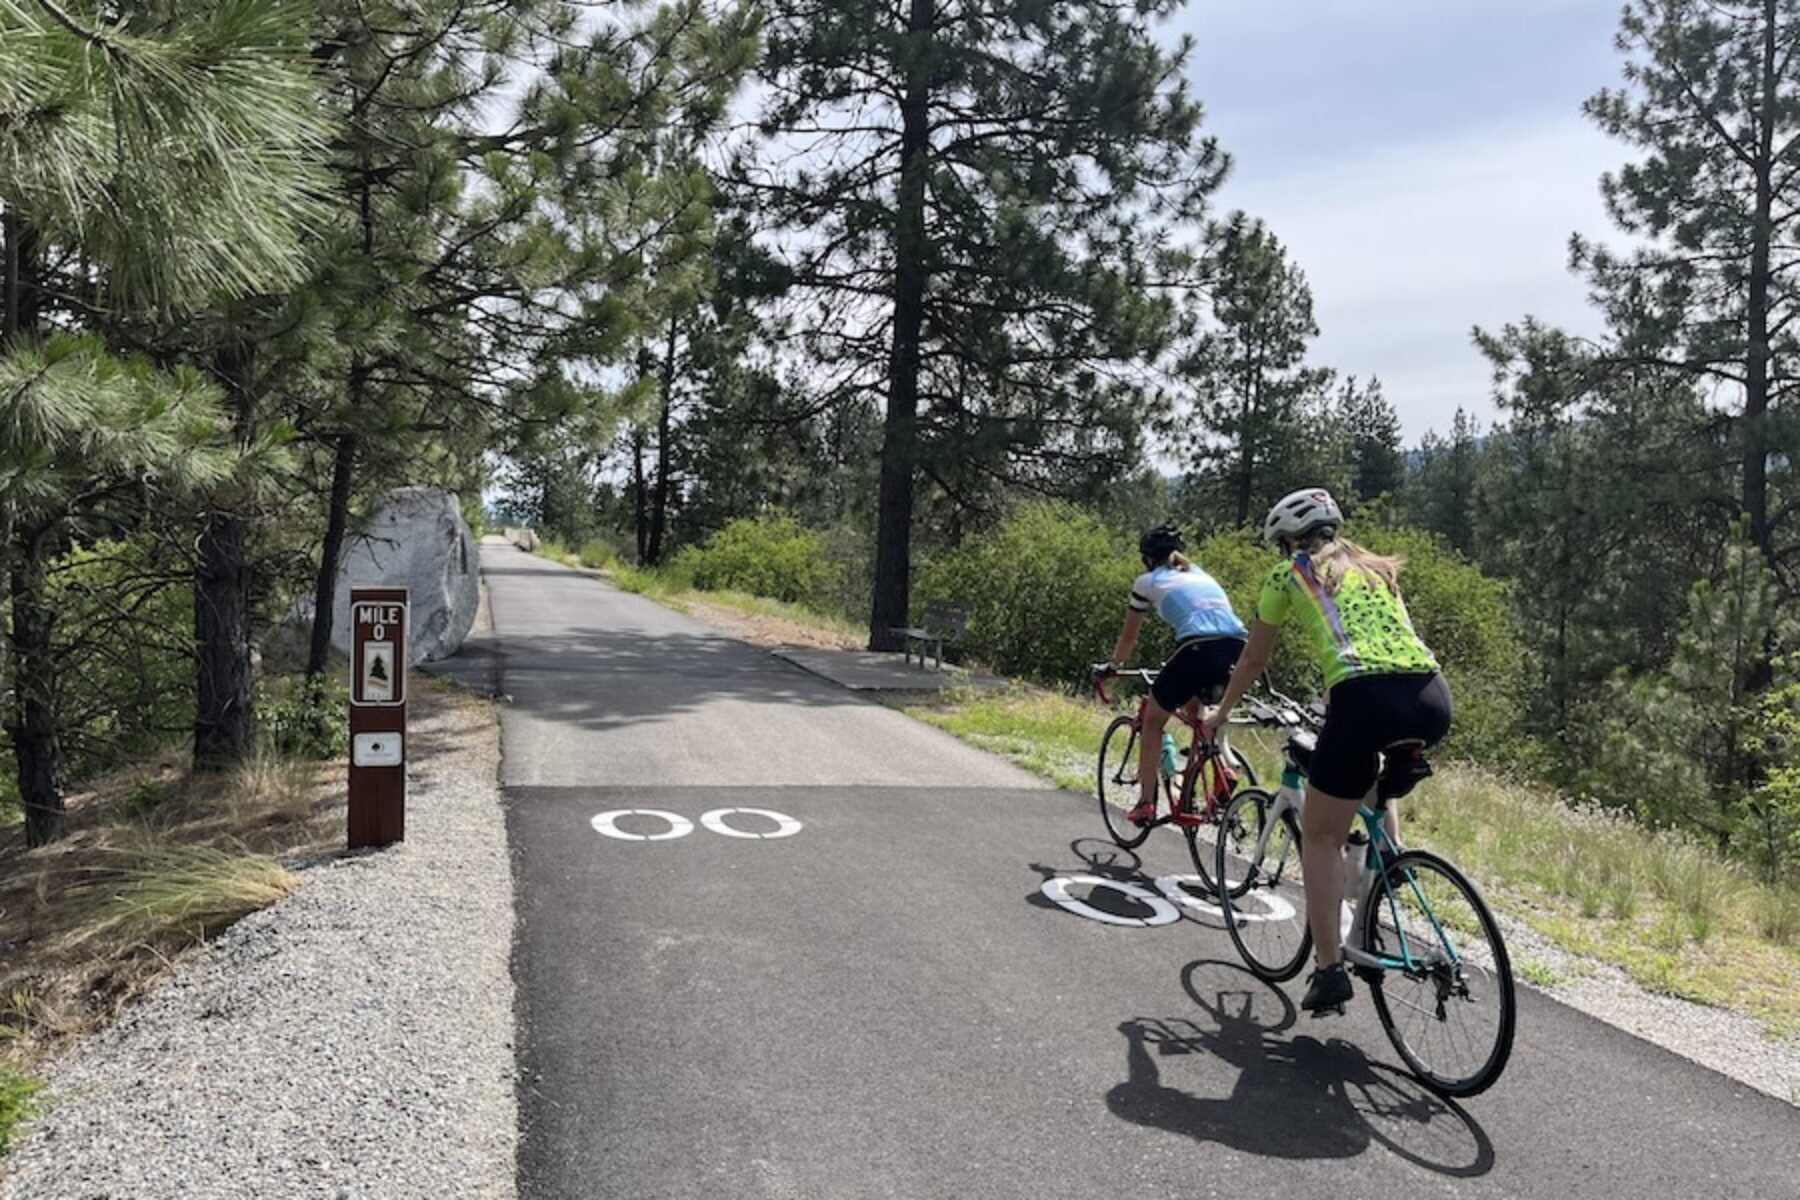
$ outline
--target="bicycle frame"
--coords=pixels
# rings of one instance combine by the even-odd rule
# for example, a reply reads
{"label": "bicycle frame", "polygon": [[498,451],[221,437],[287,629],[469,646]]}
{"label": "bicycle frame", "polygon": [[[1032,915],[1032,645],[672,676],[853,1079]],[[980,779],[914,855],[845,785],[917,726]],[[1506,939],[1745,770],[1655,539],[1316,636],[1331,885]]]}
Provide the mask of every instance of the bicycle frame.
{"label": "bicycle frame", "polygon": [[[1439,956],[1429,952],[1413,953],[1387,869],[1403,850],[1386,832],[1386,803],[1379,800],[1375,806],[1359,802],[1357,815],[1368,835],[1362,873],[1346,900],[1352,911],[1352,925],[1343,940],[1343,956],[1352,964],[1373,971],[1397,970],[1413,976],[1429,968]],[[1270,835],[1286,813],[1293,812],[1297,823],[1304,810],[1305,771],[1292,757],[1284,754],[1282,780],[1254,847],[1253,862],[1262,868]],[[1368,895],[1367,881],[1371,876],[1380,886],[1398,938],[1398,956],[1370,953],[1359,948],[1365,936],[1369,905],[1364,902]],[[1410,872],[1406,881],[1432,925],[1437,942],[1451,967],[1461,966],[1461,959],[1448,933]],[[1272,886],[1278,886],[1286,864],[1284,860],[1268,878]]]}
{"label": "bicycle frame", "polygon": [[[1200,772],[1208,761],[1215,762],[1217,767],[1200,815],[1205,820],[1216,821],[1224,806],[1229,802],[1237,783],[1237,773],[1231,766],[1223,733],[1217,738],[1209,736],[1203,723],[1190,710],[1197,712],[1198,705],[1190,704],[1170,714],[1191,732],[1185,765],[1171,807],[1190,805],[1196,798]],[[1142,735],[1146,710],[1151,698],[1148,694],[1140,698],[1133,720],[1133,735],[1130,752],[1138,752],[1137,739]],[[1111,707],[1113,701],[1105,687],[1103,678],[1096,676],[1091,682],[1101,701]],[[1156,672],[1146,669],[1118,673],[1136,676],[1148,687],[1155,680]],[[1193,751],[1196,746],[1201,747],[1200,754]]]}

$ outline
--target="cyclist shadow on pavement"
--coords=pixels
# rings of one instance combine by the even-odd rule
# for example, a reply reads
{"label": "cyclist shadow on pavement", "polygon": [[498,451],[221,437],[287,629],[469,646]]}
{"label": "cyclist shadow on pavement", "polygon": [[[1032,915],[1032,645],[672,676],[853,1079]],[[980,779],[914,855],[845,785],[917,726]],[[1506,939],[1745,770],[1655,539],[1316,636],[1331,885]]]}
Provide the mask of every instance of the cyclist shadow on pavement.
{"label": "cyclist shadow on pavement", "polygon": [[[1358,1047],[1334,1037],[1323,1041],[1308,1034],[1281,1036],[1296,1023],[1297,1011],[1285,994],[1231,963],[1200,961],[1183,968],[1183,984],[1205,1019],[1136,1017],[1118,1026],[1126,1041],[1127,1080],[1106,1093],[1108,1110],[1125,1120],[1262,1156],[1293,1159],[1350,1159],[1379,1144],[1402,1159],[1441,1175],[1480,1177],[1494,1166],[1493,1147],[1483,1129],[1458,1105],[1432,1094],[1405,1072],[1370,1062]],[[1178,1056],[1203,1054],[1238,1068],[1230,1096],[1215,1099],[1193,1094],[1171,1084],[1182,1074]]]}

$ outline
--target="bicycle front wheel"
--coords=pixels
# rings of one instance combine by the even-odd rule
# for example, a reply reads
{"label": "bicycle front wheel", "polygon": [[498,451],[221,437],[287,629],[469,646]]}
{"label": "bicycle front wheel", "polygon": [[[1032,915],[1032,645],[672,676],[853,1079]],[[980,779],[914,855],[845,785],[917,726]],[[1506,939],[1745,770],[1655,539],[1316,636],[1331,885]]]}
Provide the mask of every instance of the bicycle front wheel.
{"label": "bicycle front wheel", "polygon": [[[1226,835],[1225,820],[1231,797],[1227,796],[1222,804],[1210,811],[1210,819],[1203,825],[1187,826],[1183,829],[1195,871],[1208,893],[1216,894],[1220,888],[1215,869],[1218,840]],[[1205,812],[1223,785],[1221,776],[1228,768],[1235,774],[1235,793],[1254,787],[1254,777],[1242,755],[1232,748],[1221,754],[1207,754],[1195,774],[1193,793],[1188,800]]]}
{"label": "bicycle front wheel", "polygon": [[1409,851],[1393,859],[1366,899],[1363,949],[1389,964],[1370,988],[1378,1016],[1393,1046],[1421,1082],[1440,1094],[1463,1098],[1484,1091],[1498,1079],[1509,1057],[1516,1026],[1516,996],[1510,962],[1498,925],[1472,882],[1447,860],[1426,851]]}
{"label": "bicycle front wheel", "polygon": [[1150,831],[1150,827],[1136,825],[1126,819],[1126,811],[1140,801],[1138,731],[1132,717],[1120,716],[1113,721],[1104,735],[1097,770],[1097,794],[1102,817],[1111,838],[1121,848],[1131,849],[1143,843]]}
{"label": "bicycle front wheel", "polygon": [[1278,807],[1276,797],[1260,789],[1243,789],[1233,797],[1218,826],[1214,876],[1219,904],[1231,939],[1251,971],[1264,980],[1280,983],[1299,974],[1313,945],[1305,914],[1300,834],[1293,810]]}

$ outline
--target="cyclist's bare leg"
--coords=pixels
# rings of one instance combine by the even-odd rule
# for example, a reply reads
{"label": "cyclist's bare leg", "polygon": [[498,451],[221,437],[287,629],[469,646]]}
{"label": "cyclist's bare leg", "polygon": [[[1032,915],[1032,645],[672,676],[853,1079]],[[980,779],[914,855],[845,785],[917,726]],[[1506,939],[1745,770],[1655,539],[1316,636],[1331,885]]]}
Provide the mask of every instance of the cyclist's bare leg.
{"label": "cyclist's bare leg", "polygon": [[1343,896],[1342,850],[1357,812],[1357,801],[1329,796],[1308,783],[1302,817],[1302,862],[1308,922],[1313,934],[1317,961],[1321,967],[1337,964],[1341,956],[1341,907]]}
{"label": "cyclist's bare leg", "polygon": [[1152,696],[1145,705],[1140,741],[1140,803],[1152,803],[1161,778],[1161,736],[1171,715]]}

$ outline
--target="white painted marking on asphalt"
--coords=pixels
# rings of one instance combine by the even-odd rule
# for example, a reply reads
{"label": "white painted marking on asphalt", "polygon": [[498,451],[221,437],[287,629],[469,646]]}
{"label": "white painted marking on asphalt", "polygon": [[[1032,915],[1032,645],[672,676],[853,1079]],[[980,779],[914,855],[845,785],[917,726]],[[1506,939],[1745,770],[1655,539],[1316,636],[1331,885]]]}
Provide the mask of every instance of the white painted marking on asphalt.
{"label": "white painted marking on asphalt", "polygon": [[1164,896],[1177,905],[1209,917],[1223,918],[1223,911],[1210,901],[1201,899],[1184,889],[1181,885],[1188,884],[1204,889],[1204,882],[1199,875],[1170,874],[1157,877],[1155,887]]}
{"label": "white painted marking on asphalt", "polygon": [[[1256,889],[1233,901],[1234,911],[1240,921],[1280,921],[1294,917],[1298,912],[1285,897],[1264,889]],[[1174,903],[1206,916],[1224,920],[1223,909],[1211,901],[1199,899],[1180,885],[1187,884],[1204,887],[1203,880],[1197,875],[1170,874],[1158,877],[1155,882],[1158,891]],[[1253,898],[1266,912],[1245,911],[1242,905]]]}
{"label": "white painted marking on asphalt", "polygon": [[[676,814],[661,810],[645,809],[628,809],[603,812],[596,815],[590,821],[596,831],[611,838],[630,841],[651,841],[672,840],[685,836],[693,831],[694,826],[691,821]],[[669,826],[668,831],[655,834],[636,834],[619,829],[616,823],[621,818],[634,815],[652,817],[665,821]]]}
{"label": "white painted marking on asphalt", "polygon": [[[1146,928],[1170,924],[1180,919],[1180,914],[1173,904],[1156,893],[1137,884],[1090,875],[1047,878],[1041,886],[1041,893],[1062,908],[1085,918],[1113,925]],[[1097,890],[1110,890],[1144,904],[1152,910],[1148,917],[1129,917],[1106,912],[1070,894],[1068,890],[1070,884],[1081,884]]]}
{"label": "white painted marking on asphalt", "polygon": [[[736,838],[767,840],[789,837],[800,832],[803,826],[801,822],[785,814],[766,809],[738,807],[712,810],[701,817],[699,822],[706,828],[716,833]],[[765,818],[776,823],[775,831],[763,833],[748,832],[733,828],[727,823],[726,818],[734,814],[747,814]]]}

